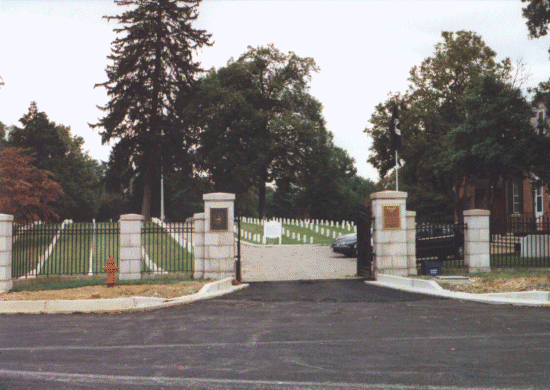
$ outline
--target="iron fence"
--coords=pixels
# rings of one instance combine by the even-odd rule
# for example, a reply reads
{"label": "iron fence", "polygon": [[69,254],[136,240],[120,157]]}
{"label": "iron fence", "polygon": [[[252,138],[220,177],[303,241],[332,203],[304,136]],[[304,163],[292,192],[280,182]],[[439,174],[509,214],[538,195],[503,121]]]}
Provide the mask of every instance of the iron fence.
{"label": "iron fence", "polygon": [[491,267],[512,267],[517,268],[540,267],[550,267],[550,213],[538,217],[532,215],[512,215],[505,217],[491,219],[491,236],[490,245]]}
{"label": "iron fence", "polygon": [[416,254],[417,264],[421,264],[428,260],[436,260],[443,261],[442,268],[464,268],[464,240],[466,225],[462,223],[434,222],[423,221],[416,222]]}
{"label": "iron fence", "polygon": [[192,273],[194,265],[193,239],[193,224],[192,220],[182,223],[169,223],[155,219],[144,224],[142,230],[142,247],[143,273],[154,274],[160,274],[177,272]]}
{"label": "iron fence", "polygon": [[103,273],[103,267],[108,257],[113,257],[118,266],[119,254],[119,228],[118,223],[101,222],[75,223],[71,221],[65,221],[61,223],[44,224],[40,223],[25,225],[14,224],[13,229],[12,262],[12,278],[26,278],[43,276],[72,275],[93,275]]}

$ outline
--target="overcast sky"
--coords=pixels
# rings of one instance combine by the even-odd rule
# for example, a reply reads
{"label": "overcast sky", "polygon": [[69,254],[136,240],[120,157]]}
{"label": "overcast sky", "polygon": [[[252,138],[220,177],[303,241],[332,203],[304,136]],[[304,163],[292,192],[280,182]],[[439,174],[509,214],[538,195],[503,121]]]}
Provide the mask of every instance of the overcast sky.
{"label": "overcast sky", "polygon": [[[363,131],[376,104],[385,100],[389,92],[406,91],[410,68],[432,54],[436,43],[441,41],[441,31],[471,30],[477,32],[498,55],[498,60],[509,56],[513,61],[522,58],[532,73],[529,87],[550,79],[549,38],[529,40],[524,20],[521,15],[521,0],[491,1],[414,0],[400,1],[288,1],[284,0],[244,1],[222,1],[204,0],[200,6],[196,27],[205,29],[213,34],[214,46],[197,54],[204,68],[224,66],[231,57],[237,57],[246,51],[248,45],[255,46],[273,43],[278,49],[314,58],[321,70],[313,76],[310,93],[323,103],[328,128],[335,136],[335,143],[354,157],[360,176],[377,180],[377,172],[366,162],[370,141]],[[16,124],[27,111],[32,100],[54,121],[71,127],[73,134],[85,137],[85,148],[93,158],[107,160],[110,147],[101,145],[99,135],[88,127],[87,122],[96,122],[101,113],[95,107],[107,103],[106,91],[93,85],[106,80],[105,68],[114,38],[114,22],[108,23],[101,16],[118,14],[123,9],[110,0],[87,1],[67,0],[0,0],[0,75],[6,84],[0,90],[0,121],[8,125]]]}

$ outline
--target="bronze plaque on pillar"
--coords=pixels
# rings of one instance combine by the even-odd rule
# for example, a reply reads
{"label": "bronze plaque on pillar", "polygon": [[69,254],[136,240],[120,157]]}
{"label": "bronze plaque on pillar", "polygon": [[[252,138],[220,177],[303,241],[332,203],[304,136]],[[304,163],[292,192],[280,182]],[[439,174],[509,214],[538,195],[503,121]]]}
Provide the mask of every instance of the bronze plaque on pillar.
{"label": "bronze plaque on pillar", "polygon": [[400,214],[400,208],[399,204],[394,206],[383,206],[383,230],[397,230],[401,228],[400,221],[401,221]]}
{"label": "bronze plaque on pillar", "polygon": [[210,231],[228,231],[228,208],[210,208]]}

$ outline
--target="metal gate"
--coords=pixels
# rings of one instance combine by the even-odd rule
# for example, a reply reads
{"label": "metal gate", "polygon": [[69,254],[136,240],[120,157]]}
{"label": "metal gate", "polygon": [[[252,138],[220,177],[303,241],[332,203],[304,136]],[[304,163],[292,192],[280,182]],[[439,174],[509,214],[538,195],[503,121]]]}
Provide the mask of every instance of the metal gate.
{"label": "metal gate", "polygon": [[372,219],[371,208],[363,205],[359,205],[357,211],[357,276],[372,280],[373,278],[372,266],[373,256],[373,252],[371,236],[371,229]]}

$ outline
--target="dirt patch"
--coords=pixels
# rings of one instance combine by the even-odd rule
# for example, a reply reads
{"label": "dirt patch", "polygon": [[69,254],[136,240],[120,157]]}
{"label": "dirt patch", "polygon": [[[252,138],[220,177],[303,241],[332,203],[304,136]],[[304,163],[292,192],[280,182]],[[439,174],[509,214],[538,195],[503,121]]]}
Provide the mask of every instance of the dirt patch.
{"label": "dirt patch", "polygon": [[462,284],[455,284],[442,282],[438,282],[444,289],[452,291],[481,294],[479,293],[495,293],[514,292],[538,290],[539,291],[550,291],[550,276],[540,276],[538,277],[524,277],[512,278],[494,279],[488,280],[484,278],[474,277],[470,277],[468,278],[474,282]]}
{"label": "dirt patch", "polygon": [[0,301],[21,300],[46,300],[65,299],[69,300],[115,298],[137,296],[148,297],[173,298],[196,293],[208,282],[189,281],[172,284],[128,285],[116,285],[112,287],[100,286],[90,286],[75,288],[56,290],[27,291],[11,292],[0,294]]}

